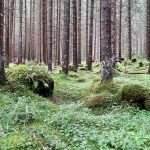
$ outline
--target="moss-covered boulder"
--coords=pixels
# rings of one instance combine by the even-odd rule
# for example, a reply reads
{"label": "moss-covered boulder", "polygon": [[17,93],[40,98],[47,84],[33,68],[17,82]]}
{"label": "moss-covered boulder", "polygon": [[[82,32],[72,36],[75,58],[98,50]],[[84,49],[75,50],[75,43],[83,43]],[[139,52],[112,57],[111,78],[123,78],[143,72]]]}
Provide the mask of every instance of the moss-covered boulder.
{"label": "moss-covered boulder", "polygon": [[84,103],[84,107],[85,106],[91,109],[100,108],[105,108],[109,106],[110,106],[111,102],[111,95],[112,97],[111,93],[105,92],[98,94],[94,95],[96,94],[91,94],[90,96],[86,97],[86,99]]}
{"label": "moss-covered boulder", "polygon": [[122,90],[122,98],[123,100],[135,105],[142,109],[146,109],[150,110],[150,89],[144,87],[136,84],[127,84],[129,85],[125,85]]}
{"label": "moss-covered boulder", "polygon": [[30,62],[24,65],[19,65],[12,68],[13,67],[9,67],[6,72],[7,77],[9,81],[12,81],[22,83],[26,85],[35,93],[41,95],[45,97],[52,96],[54,88],[54,81],[51,77],[50,73],[48,71],[46,66],[42,64],[37,64],[33,62]]}

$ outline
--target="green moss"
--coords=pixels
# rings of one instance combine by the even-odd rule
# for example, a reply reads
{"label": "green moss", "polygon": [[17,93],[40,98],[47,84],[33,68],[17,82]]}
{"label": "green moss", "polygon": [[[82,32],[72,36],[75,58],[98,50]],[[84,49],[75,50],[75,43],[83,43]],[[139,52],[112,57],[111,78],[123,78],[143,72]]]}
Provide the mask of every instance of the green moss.
{"label": "green moss", "polygon": [[68,70],[71,71],[77,72],[77,71],[74,67],[73,65],[69,65]]}
{"label": "green moss", "polygon": [[87,71],[89,70],[85,67],[80,67],[79,70],[83,71]]}
{"label": "green moss", "polygon": [[116,94],[118,92],[119,86],[115,83],[111,81],[109,81],[102,83],[98,82],[94,82],[91,87],[90,92],[97,93],[98,93],[107,92],[105,91],[112,93],[112,94]]}
{"label": "green moss", "polygon": [[132,58],[131,62],[133,63],[137,62],[137,58]]}
{"label": "green moss", "polygon": [[20,65],[11,67],[6,70],[7,79],[10,81],[15,82],[19,82],[19,83],[27,85],[32,91],[36,93],[45,97],[51,96],[53,93],[54,86],[54,82],[52,78],[45,65],[41,64],[37,64],[33,62],[30,62],[24,65]]}
{"label": "green moss", "polygon": [[122,99],[125,101],[129,102],[130,104],[134,104],[139,107],[143,109],[145,109],[145,108],[149,110],[150,110],[150,89],[148,89],[142,86],[135,84],[127,84],[129,85],[125,85],[122,90]]}
{"label": "green moss", "polygon": [[85,102],[84,105],[89,108],[93,109],[96,108],[101,108],[99,107],[105,108],[109,106],[111,101],[111,93],[105,92],[104,92],[100,94],[93,94],[87,97]]}
{"label": "green moss", "polygon": [[83,83],[87,82],[86,81],[84,78],[80,78],[76,80],[76,82]]}
{"label": "green moss", "polygon": [[72,78],[78,78],[80,76],[76,73],[71,72],[71,74],[70,72],[68,76]]}

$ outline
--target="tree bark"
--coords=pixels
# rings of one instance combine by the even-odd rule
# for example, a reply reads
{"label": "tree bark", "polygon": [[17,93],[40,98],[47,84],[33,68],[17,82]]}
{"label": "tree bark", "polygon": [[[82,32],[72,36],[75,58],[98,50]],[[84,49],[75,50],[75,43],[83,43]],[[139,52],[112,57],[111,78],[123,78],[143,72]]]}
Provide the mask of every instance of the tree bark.
{"label": "tree bark", "polygon": [[117,33],[116,26],[116,0],[112,0],[111,13],[111,19],[112,23],[111,28],[111,37],[112,35],[111,39],[111,43],[112,55],[113,66],[115,69],[116,63],[116,38],[117,34],[116,31]]}
{"label": "tree bark", "polygon": [[89,20],[89,0],[86,0],[86,64],[88,67],[88,59],[89,47],[88,46],[89,42],[88,44],[89,37],[87,36],[89,36],[88,32],[89,26],[88,28],[89,22],[88,24]]}
{"label": "tree bark", "polygon": [[147,57],[149,61],[148,74],[150,74],[150,1],[148,0],[147,1],[147,56],[149,57]]}
{"label": "tree bark", "polygon": [[62,69],[63,73],[67,75],[68,73],[69,57],[69,37],[70,33],[69,35],[70,31],[70,0],[64,0],[64,26],[63,41],[64,39],[63,44],[63,60]]}
{"label": "tree bark", "polygon": [[101,78],[101,82],[104,82],[112,79],[112,68],[111,53],[112,55],[111,46],[111,1],[109,0],[102,0],[101,5],[102,3],[102,8],[101,6],[102,12],[102,58],[103,62],[102,60]]}
{"label": "tree bark", "polygon": [[122,41],[122,0],[120,0],[120,6],[119,19],[119,49],[118,47],[119,51],[119,61],[121,61],[122,55],[122,47],[121,49]]}
{"label": "tree bark", "polygon": [[131,26],[131,0],[128,0],[128,41],[129,39],[128,44],[128,58],[131,59],[132,59],[132,39]]}
{"label": "tree bark", "polygon": [[3,34],[4,20],[4,1],[2,0],[0,2],[0,84],[3,84],[5,81],[6,80],[4,68],[4,64],[3,51]]}
{"label": "tree bark", "polygon": [[77,54],[77,4],[76,0],[72,0],[73,10],[73,63],[74,71],[76,72],[78,68],[78,62],[77,59],[78,61]]}
{"label": "tree bark", "polygon": [[94,10],[94,0],[91,0],[91,4],[90,15],[90,21],[89,36],[89,45],[88,60],[87,69],[90,70],[92,70],[92,58],[93,44],[93,24]]}
{"label": "tree bark", "polygon": [[81,5],[81,0],[78,0],[78,64],[81,64],[81,7],[82,3]]}
{"label": "tree bark", "polygon": [[48,68],[51,72],[52,70],[52,56],[53,42],[53,36],[52,38],[53,30],[52,31],[53,27],[52,24],[53,26],[53,0],[49,0],[49,39],[48,54]]}
{"label": "tree bark", "polygon": [[23,7],[23,0],[20,0],[19,3],[19,45],[18,58],[18,64],[22,64],[22,21]]}

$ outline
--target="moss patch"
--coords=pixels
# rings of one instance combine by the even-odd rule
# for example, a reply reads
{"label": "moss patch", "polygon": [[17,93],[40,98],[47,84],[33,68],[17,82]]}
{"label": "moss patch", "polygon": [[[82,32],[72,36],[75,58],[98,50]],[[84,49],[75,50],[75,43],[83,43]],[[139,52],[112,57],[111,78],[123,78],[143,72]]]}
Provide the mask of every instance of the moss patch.
{"label": "moss patch", "polygon": [[136,84],[127,84],[129,85],[125,85],[122,90],[122,99],[125,101],[129,102],[130,104],[134,104],[140,108],[142,109],[146,109],[150,110],[150,89],[144,87]]}
{"label": "moss patch", "polygon": [[45,65],[39,64],[37,64],[33,62],[30,62],[24,65],[20,65],[8,68],[6,72],[7,77],[9,81],[18,82],[22,84],[24,84],[28,86],[33,92],[43,96],[46,97],[51,96],[53,93],[54,86],[54,82],[52,78]]}
{"label": "moss patch", "polygon": [[104,108],[108,107],[110,105],[111,101],[111,93],[105,92],[104,92],[100,94],[93,94],[86,98],[87,99],[84,104],[85,106],[92,109],[101,107]]}

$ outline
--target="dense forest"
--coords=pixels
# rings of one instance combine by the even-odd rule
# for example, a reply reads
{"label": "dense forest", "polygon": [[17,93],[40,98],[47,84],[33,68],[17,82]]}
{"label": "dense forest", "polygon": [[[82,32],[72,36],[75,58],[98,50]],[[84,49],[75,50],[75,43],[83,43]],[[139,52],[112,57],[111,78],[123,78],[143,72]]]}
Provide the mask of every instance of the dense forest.
{"label": "dense forest", "polygon": [[5,150],[109,150],[150,150],[150,47],[150,0],[0,0],[0,149]]}

